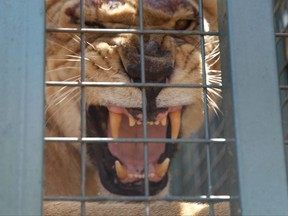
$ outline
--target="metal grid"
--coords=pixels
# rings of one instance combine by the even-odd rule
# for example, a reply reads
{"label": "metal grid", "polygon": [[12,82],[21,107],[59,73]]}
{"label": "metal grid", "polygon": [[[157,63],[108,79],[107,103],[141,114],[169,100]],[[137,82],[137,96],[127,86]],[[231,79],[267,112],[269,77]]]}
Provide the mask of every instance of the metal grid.
{"label": "metal grid", "polygon": [[[224,0],[219,0],[220,37],[222,49],[226,61],[222,61],[224,75],[223,90],[225,128],[224,133],[225,139],[210,139],[206,121],[205,139],[195,138],[177,141],[184,144],[193,144],[200,143],[206,145],[208,158],[211,144],[219,145],[225,142],[229,148],[228,152],[231,158],[237,158],[238,171],[233,172],[234,166],[230,170],[232,202],[235,215],[287,215],[287,179],[285,169],[280,121],[277,110],[279,106],[277,80],[271,71],[275,71],[272,33],[272,3],[268,0],[229,0],[229,4]],[[41,94],[43,89],[42,82],[43,78],[39,73],[44,65],[42,55],[44,51],[44,33],[43,24],[44,16],[43,1],[28,1],[23,10],[23,5],[16,0],[5,1],[0,9],[0,15],[4,21],[9,17],[8,21],[0,23],[1,29],[7,29],[0,36],[1,49],[0,53],[2,62],[0,71],[7,71],[6,75],[1,79],[0,92],[2,100],[0,116],[0,141],[2,148],[0,160],[1,175],[12,178],[1,178],[0,193],[1,198],[0,207],[0,215],[41,215],[41,210],[40,198],[41,194],[41,164],[42,156],[41,151],[42,128],[34,125],[43,125],[42,119],[43,113],[38,112],[43,105],[43,97],[35,92]],[[82,196],[78,197],[44,197],[45,200],[75,200],[83,202],[81,214],[85,214],[85,201],[111,200],[132,200],[147,201],[156,200],[162,198],[148,196],[124,197],[86,197],[82,182]],[[84,165],[86,144],[92,142],[96,144],[103,141],[125,142],[123,139],[112,140],[108,138],[83,138],[73,137],[45,137],[46,142],[78,142],[82,142],[82,165]],[[84,82],[84,67],[81,83],[65,82],[48,82],[46,86],[80,86],[85,96],[85,86],[126,86],[132,86],[146,88],[154,84],[145,83],[135,84],[99,83]],[[206,201],[211,202],[227,200],[231,197],[212,196],[211,187],[205,196],[170,196],[163,199],[168,200]],[[47,29],[47,31],[75,32],[82,33],[82,39],[85,39],[85,32],[96,31],[116,32],[116,30],[95,30],[83,29]],[[127,29],[119,31],[143,35],[156,32],[142,29],[133,30]],[[14,28],[6,28],[14,24],[26,34],[21,34],[22,38],[16,37]],[[206,33],[201,32],[181,32],[185,34],[199,34],[204,41],[204,35],[215,34],[219,33]],[[22,103],[17,105],[8,95],[7,91],[14,90],[13,98]],[[255,83],[259,84],[259,75],[266,89],[260,88],[255,90]],[[8,54],[5,50],[11,50],[11,46],[22,52]],[[263,157],[255,157],[255,152],[259,152],[259,145],[264,149],[260,152]],[[198,86],[191,85],[186,87],[206,88],[218,86]],[[255,38],[260,35],[262,40],[259,47]],[[260,96],[265,93],[271,101],[267,105],[267,99]],[[248,60],[251,56],[257,56],[255,63]],[[20,60],[11,63],[11,55]],[[248,71],[259,71],[253,77]],[[149,142],[149,139],[140,139],[136,142]],[[19,160],[13,160],[16,151],[19,156]],[[28,28],[27,23],[33,24],[33,31]],[[82,99],[82,112],[85,112],[85,104]],[[10,81],[21,81],[18,86]],[[17,119],[20,124],[9,124]],[[287,35],[282,32],[277,34],[278,37]],[[21,143],[25,145],[11,145],[11,143]],[[247,89],[241,90],[244,82]],[[156,141],[174,142],[165,139]],[[7,115],[6,111],[16,107]],[[27,115],[23,115],[23,106],[26,111]],[[175,31],[168,31],[169,34],[175,34]],[[39,68],[35,66],[36,58],[38,63]],[[257,19],[255,13],[263,19]],[[82,40],[82,49],[84,49],[84,40]],[[24,55],[27,61],[21,61]],[[86,132],[82,127],[82,136]],[[17,79],[24,76],[28,79]],[[23,89],[26,95],[23,100]],[[242,212],[239,211],[239,200]],[[19,11],[24,11],[24,17]],[[268,46],[261,46],[264,42]],[[261,109],[261,116],[257,115]],[[282,89],[287,88],[285,83]],[[262,61],[263,65],[256,63]],[[35,26],[40,27],[35,31]],[[248,34],[243,37],[243,32]],[[24,85],[29,80],[29,85]],[[231,100],[233,104],[231,111]],[[211,215],[213,210],[211,205]]]}
{"label": "metal grid", "polygon": [[[81,8],[80,29],[58,28],[48,28],[46,32],[79,33],[81,36],[81,81],[77,82],[51,81],[46,82],[47,86],[76,86],[81,87],[81,102],[82,106],[81,110],[81,137],[46,137],[45,140],[49,146],[49,142],[80,142],[82,146],[82,178],[81,197],[71,197],[47,196],[43,200],[70,200],[82,202],[82,215],[85,215],[85,201],[92,201],[113,200],[122,201],[133,200],[146,201],[146,215],[149,215],[149,206],[148,201],[155,200],[164,200],[193,201],[206,202],[210,203],[210,212],[213,216],[213,203],[216,202],[230,200],[230,196],[221,194],[214,195],[211,171],[211,145],[223,145],[226,140],[220,136],[212,137],[209,124],[208,102],[207,95],[207,88],[221,88],[221,85],[209,85],[206,83],[205,58],[205,36],[210,35],[218,36],[218,32],[204,32],[203,11],[202,0],[199,0],[200,29],[196,31],[158,30],[146,30],[143,26],[143,1],[139,0],[139,28],[135,29],[101,29],[85,28],[85,21],[82,15],[84,14],[84,0],[80,1]],[[145,196],[105,197],[101,196],[93,197],[89,197],[85,196],[85,160],[86,144],[91,143],[96,144],[105,141],[121,143],[132,140],[122,138],[118,139],[108,138],[86,137],[85,131],[85,117],[86,113],[85,100],[85,87],[107,86],[136,87],[141,88],[142,92],[143,131],[143,139],[133,139],[133,142],[141,142],[145,143],[144,157],[145,165]],[[145,104],[146,88],[150,87],[165,87],[192,88],[200,88],[203,90],[204,108],[204,119],[203,136],[198,138],[178,139],[176,142],[183,145],[188,144],[199,144],[204,145],[206,158],[206,168],[207,172],[206,193],[199,194],[193,193],[185,196],[175,195],[170,195],[167,197],[150,196],[149,191],[148,168],[148,151],[147,142],[157,142],[174,143],[176,140],[166,139],[155,139],[147,138],[147,112]],[[144,47],[144,34],[188,34],[199,35],[200,39],[200,47],[202,55],[202,63],[203,73],[202,77],[203,85],[193,84],[175,84],[149,83],[145,82]],[[85,70],[84,66],[85,52],[85,33],[95,33],[93,32],[111,33],[109,34],[122,33],[131,33],[139,35],[140,41],[141,67],[141,83],[112,83],[89,82],[85,81]],[[181,184],[174,180],[176,187]],[[194,147],[190,145],[186,148]]]}

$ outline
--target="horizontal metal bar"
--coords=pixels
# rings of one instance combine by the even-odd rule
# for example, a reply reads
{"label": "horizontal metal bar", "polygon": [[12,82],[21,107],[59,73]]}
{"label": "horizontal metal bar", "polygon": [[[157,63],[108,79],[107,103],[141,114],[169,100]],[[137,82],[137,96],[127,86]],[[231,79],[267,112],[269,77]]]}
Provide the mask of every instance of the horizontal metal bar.
{"label": "horizontal metal bar", "polygon": [[288,37],[288,33],[275,33],[275,36],[278,37]]}
{"label": "horizontal metal bar", "polygon": [[209,35],[218,36],[218,32],[206,32],[200,31],[174,30],[160,30],[162,29],[154,30],[142,30],[142,31],[138,29],[105,29],[87,28],[47,28],[46,31],[49,32],[54,32],[73,33],[108,33],[115,34],[122,33],[141,34],[168,34],[187,35],[204,35],[202,36]]}
{"label": "horizontal metal bar", "polygon": [[219,138],[203,139],[197,138],[177,139],[167,139],[147,138],[124,138],[118,139],[108,138],[88,137],[84,137],[80,138],[76,137],[45,137],[44,140],[46,142],[69,142],[73,143],[77,142],[88,143],[97,143],[110,142],[121,143],[126,142],[130,143],[132,142],[139,143],[137,142],[146,143],[193,143],[197,144],[202,143],[212,143],[216,144],[216,143],[220,144],[222,143],[231,142],[231,140],[227,140],[224,138]]}
{"label": "horizontal metal bar", "polygon": [[280,90],[288,90],[288,85],[280,85]]}
{"label": "horizontal metal bar", "polygon": [[208,196],[204,195],[202,196],[169,196],[165,197],[161,196],[107,196],[109,197],[101,196],[92,196],[88,197],[88,196],[83,197],[79,196],[44,196],[43,200],[48,201],[85,201],[89,202],[96,201],[132,201],[136,202],[151,201],[169,201],[198,202],[220,202],[227,201],[231,200],[232,197],[225,195],[214,196],[214,195]]}
{"label": "horizontal metal bar", "polygon": [[48,86],[79,86],[79,87],[83,86],[94,87],[133,87],[142,88],[157,87],[166,88],[170,87],[177,88],[220,88],[223,86],[221,85],[210,85],[190,84],[179,84],[159,83],[135,83],[115,82],[77,82],[57,81],[47,81],[46,84]]}

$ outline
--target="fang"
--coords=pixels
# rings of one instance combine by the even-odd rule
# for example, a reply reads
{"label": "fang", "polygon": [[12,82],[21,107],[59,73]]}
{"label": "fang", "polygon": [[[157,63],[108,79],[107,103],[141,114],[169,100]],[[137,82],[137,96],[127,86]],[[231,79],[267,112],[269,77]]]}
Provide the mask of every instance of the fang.
{"label": "fang", "polygon": [[115,113],[113,112],[109,112],[109,118],[110,122],[111,132],[113,138],[119,138],[119,131],[122,118],[122,114]]}
{"label": "fang", "polygon": [[125,166],[121,165],[121,164],[117,159],[115,162],[115,167],[116,173],[120,180],[122,180],[126,178],[127,176],[127,168]]}
{"label": "fang", "polygon": [[170,120],[171,124],[171,137],[172,139],[176,139],[178,137],[180,129],[181,123],[181,112],[179,109],[178,111],[172,112],[169,113]]}

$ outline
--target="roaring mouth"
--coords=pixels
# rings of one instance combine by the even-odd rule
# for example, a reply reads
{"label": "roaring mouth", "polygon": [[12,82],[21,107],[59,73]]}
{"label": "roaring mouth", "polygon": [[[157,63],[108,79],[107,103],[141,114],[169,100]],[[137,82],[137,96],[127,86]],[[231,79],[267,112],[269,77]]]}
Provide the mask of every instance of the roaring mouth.
{"label": "roaring mouth", "polygon": [[[174,139],[178,137],[180,129],[180,122],[182,106],[174,107],[159,108],[156,100],[162,90],[160,87],[150,87],[146,89],[147,123],[145,120],[147,134],[144,137],[143,114],[141,108],[130,108],[118,106],[110,103],[108,106],[90,106],[87,113],[87,136],[108,137],[130,140],[126,142],[117,143],[113,142],[89,145],[88,149],[90,157],[98,167],[101,181],[105,188],[111,192],[116,194],[127,195],[144,195],[145,164],[144,157],[145,145],[147,145],[148,156],[146,161],[148,166],[149,194],[154,195],[160,192],[167,185],[168,179],[167,173],[170,165],[170,161],[173,156],[176,149],[176,145],[171,143],[147,142],[144,143],[133,141],[135,139],[141,139],[145,138],[149,139],[170,138]],[[144,58],[146,83],[167,83],[174,69],[174,59],[170,50],[162,49],[160,44],[153,40],[151,40],[144,45],[145,54]],[[125,72],[132,82],[137,84],[141,79],[141,55],[138,51],[139,49],[132,43],[125,48],[119,48],[118,52]],[[134,99],[130,98],[124,98],[129,102]]]}
{"label": "roaring mouth", "polygon": [[[90,105],[88,109],[87,114],[87,135],[91,137],[108,137],[124,139],[126,138],[129,142],[116,143],[116,142],[88,144],[88,153],[92,162],[98,167],[102,185],[112,193],[122,195],[144,195],[145,187],[144,188],[145,171],[144,152],[145,144],[141,142],[131,142],[131,140],[143,138],[143,117],[141,109],[128,108],[111,105],[106,107],[102,106],[94,106]],[[168,179],[168,172],[171,160],[177,148],[175,143],[147,142],[148,157],[147,159],[148,167],[149,193],[151,195],[158,194],[167,185]],[[176,139],[179,135],[181,119],[181,111],[182,107],[171,107],[167,108],[160,108],[147,115],[147,139],[168,138]]]}

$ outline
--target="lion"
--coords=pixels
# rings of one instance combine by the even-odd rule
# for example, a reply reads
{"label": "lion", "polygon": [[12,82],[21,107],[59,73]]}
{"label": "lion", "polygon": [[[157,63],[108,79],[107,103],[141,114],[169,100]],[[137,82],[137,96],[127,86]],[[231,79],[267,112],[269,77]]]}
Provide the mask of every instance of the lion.
{"label": "lion", "polygon": [[[187,85],[220,84],[218,39],[214,36],[205,36],[205,44],[206,62],[201,61],[201,37],[196,34],[177,34],[172,30],[187,31],[196,31],[203,27],[205,31],[217,31],[217,23],[216,0],[203,0],[204,19],[201,27],[198,0],[143,0],[143,26],[139,25],[139,14],[138,0],[85,0],[82,8],[79,0],[46,0],[46,20],[48,29],[46,48],[46,80],[51,83],[46,87],[46,137],[88,137],[104,138],[94,142],[85,141],[86,145],[81,145],[80,139],[60,142],[52,141],[46,143],[45,150],[44,196],[141,196],[146,195],[145,182],[149,185],[148,196],[166,196],[169,192],[169,171],[170,163],[178,147],[175,143],[156,142],[140,143],[132,140],[144,138],[161,139],[174,139],[187,137],[200,128],[203,123],[204,115],[203,88],[177,88],[177,84]],[[145,215],[145,202],[98,201],[85,203],[87,215]],[[209,204],[172,201],[149,201],[151,215],[209,215]],[[46,201],[44,203],[44,215],[80,215],[81,202],[73,201]],[[216,109],[220,89],[207,88],[208,110]],[[229,203],[219,203],[214,205],[215,215],[229,215]],[[141,29],[148,31],[141,36],[135,29]],[[80,177],[85,167],[85,181]],[[69,28],[61,32],[52,28]],[[152,30],[164,30],[163,33],[153,33]],[[86,157],[85,164],[81,163],[81,157]],[[146,166],[143,154],[147,151]],[[83,34],[75,30],[83,27]],[[117,32],[108,32],[113,28]],[[129,141],[121,141],[122,137]],[[145,87],[143,83],[151,84]],[[145,64],[142,69],[141,61]],[[68,83],[61,85],[63,81]]]}

